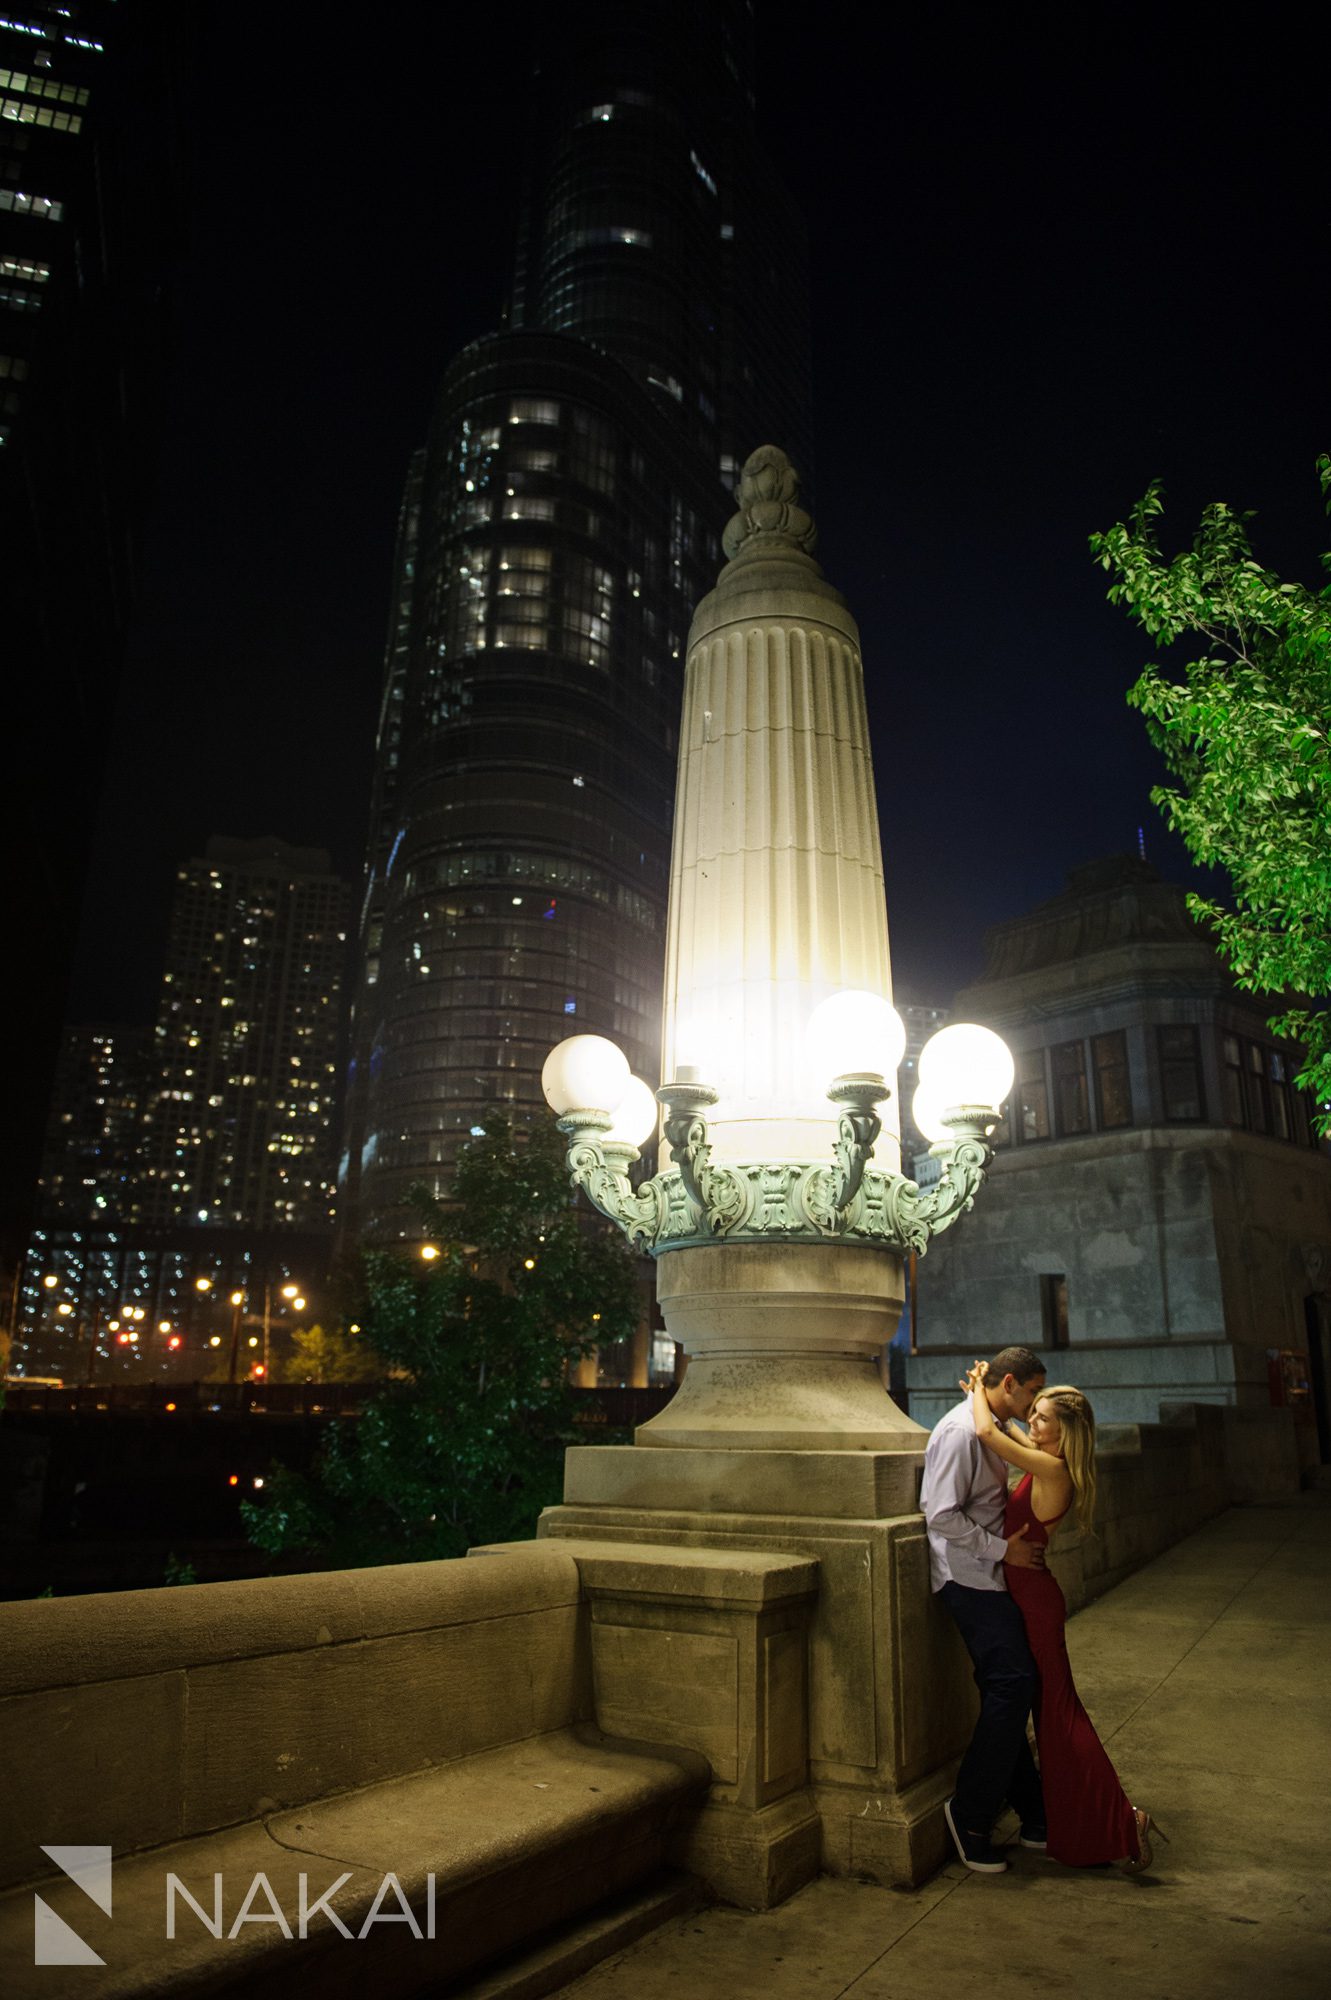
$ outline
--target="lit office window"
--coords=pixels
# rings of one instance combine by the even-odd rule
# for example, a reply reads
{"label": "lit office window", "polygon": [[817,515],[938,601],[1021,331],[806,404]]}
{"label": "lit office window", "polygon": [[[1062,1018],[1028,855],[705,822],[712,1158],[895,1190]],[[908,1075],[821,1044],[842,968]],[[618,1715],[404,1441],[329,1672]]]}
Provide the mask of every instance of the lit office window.
{"label": "lit office window", "polygon": [[43,284],[49,280],[51,267],[45,263],[27,259],[4,256],[0,258],[0,278],[21,279],[32,283]]}
{"label": "lit office window", "polygon": [[0,187],[0,211],[8,210],[15,213],[31,215],[35,219],[45,219],[57,222],[63,217],[63,204],[57,200]]}
{"label": "lit office window", "polygon": [[508,420],[509,424],[529,423],[552,425],[558,424],[560,417],[560,405],[554,401],[530,398],[514,398],[510,405]]}

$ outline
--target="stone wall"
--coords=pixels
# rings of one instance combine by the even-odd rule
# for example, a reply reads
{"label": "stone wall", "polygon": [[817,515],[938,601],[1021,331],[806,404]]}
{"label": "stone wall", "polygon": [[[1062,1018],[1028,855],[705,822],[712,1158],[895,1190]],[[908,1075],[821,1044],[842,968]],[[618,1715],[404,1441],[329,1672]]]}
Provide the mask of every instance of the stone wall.
{"label": "stone wall", "polygon": [[1098,1501],[1094,1534],[1085,1535],[1068,1521],[1055,1534],[1049,1564],[1062,1586],[1071,1612],[1095,1598],[1230,1505],[1281,1499],[1299,1491],[1300,1469],[1293,1422],[1287,1410],[1249,1417],[1231,1409],[1191,1404],[1165,1407],[1164,1422],[1101,1427],[1097,1460]]}
{"label": "stone wall", "polygon": [[912,1416],[931,1426],[951,1402],[956,1356],[989,1355],[1008,1343],[1044,1346],[1040,1276],[1058,1273],[1067,1284],[1068,1346],[1048,1351],[1050,1378],[1072,1379],[1090,1395],[1102,1422],[1155,1422],[1161,1402],[1208,1401],[1256,1410],[1269,1406],[1267,1349],[1307,1347],[1304,1304],[1331,1265],[1331,1163],[1311,1152],[1248,1133],[1159,1126],[1001,1153],[965,1226],[939,1239],[920,1264],[917,1327],[921,1353],[908,1364]]}

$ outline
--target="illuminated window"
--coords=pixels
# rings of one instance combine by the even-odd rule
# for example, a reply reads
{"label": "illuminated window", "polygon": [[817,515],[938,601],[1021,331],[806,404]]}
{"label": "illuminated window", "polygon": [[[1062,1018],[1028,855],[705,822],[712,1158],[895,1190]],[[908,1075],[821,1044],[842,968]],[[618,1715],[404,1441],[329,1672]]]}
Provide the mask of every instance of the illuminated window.
{"label": "illuminated window", "polygon": [[0,98],[0,119],[13,122],[75,133],[81,131],[82,119],[76,114],[53,110],[45,105],[28,104],[18,98]]}
{"label": "illuminated window", "polygon": [[653,240],[650,232],[628,224],[619,224],[571,231],[565,241],[565,247],[570,251],[616,245],[651,249]]}
{"label": "illuminated window", "polygon": [[510,405],[508,420],[509,424],[530,423],[553,425],[558,424],[560,417],[560,406],[558,402],[531,398],[515,398]]}
{"label": "illuminated window", "polygon": [[8,88],[36,97],[82,106],[88,104],[89,90],[69,83],[60,83],[53,79],[41,79],[0,67],[0,87]]}
{"label": "illuminated window", "polygon": [[499,565],[501,571],[517,570],[540,571],[550,571],[553,554],[550,548],[541,546],[508,546],[501,549]]}
{"label": "illuminated window", "polygon": [[63,205],[60,201],[0,187],[0,210],[11,210],[16,213],[32,215],[36,219],[47,219],[58,222],[62,219]]}
{"label": "illuminated window", "polygon": [[548,628],[545,622],[527,625],[501,624],[496,627],[494,642],[496,648],[517,648],[531,650],[545,650],[548,642]]}
{"label": "illuminated window", "polygon": [[31,260],[5,256],[0,258],[0,277],[25,280],[34,283],[45,284],[50,276],[50,268],[48,264]]}

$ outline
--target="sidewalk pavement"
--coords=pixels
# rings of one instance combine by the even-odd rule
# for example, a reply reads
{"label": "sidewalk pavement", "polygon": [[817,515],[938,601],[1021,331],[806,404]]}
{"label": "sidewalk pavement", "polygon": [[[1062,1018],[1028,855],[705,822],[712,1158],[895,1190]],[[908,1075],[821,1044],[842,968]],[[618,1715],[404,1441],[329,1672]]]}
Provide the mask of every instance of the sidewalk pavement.
{"label": "sidewalk pavement", "polygon": [[1014,1844],[1005,1875],[978,1877],[955,1862],[918,1890],[899,1892],[855,1880],[820,1878],[771,1913],[709,1908],[673,1921],[563,1990],[578,2000],[981,2000],[1232,2000],[1311,2000],[1331,1989],[1331,1494],[1321,1491],[1278,1506],[1234,1509],[1183,1541],[1070,1621],[1069,1648],[1078,1688],[1134,1802],[1150,1807],[1170,1835],[1146,1877],[1066,1869]]}

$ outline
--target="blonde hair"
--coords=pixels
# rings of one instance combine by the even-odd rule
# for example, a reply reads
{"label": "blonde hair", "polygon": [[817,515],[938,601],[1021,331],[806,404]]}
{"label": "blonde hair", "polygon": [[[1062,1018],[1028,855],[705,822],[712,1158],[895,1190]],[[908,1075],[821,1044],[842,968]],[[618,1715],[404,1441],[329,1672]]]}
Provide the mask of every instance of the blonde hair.
{"label": "blonde hair", "polygon": [[1095,1421],[1093,1409],[1085,1395],[1073,1385],[1055,1385],[1038,1392],[1035,1402],[1049,1404],[1058,1418],[1063,1458],[1072,1483],[1077,1522],[1084,1533],[1092,1534],[1096,1502]]}

